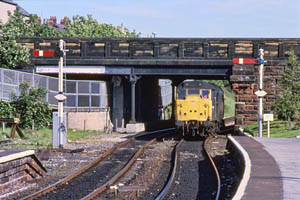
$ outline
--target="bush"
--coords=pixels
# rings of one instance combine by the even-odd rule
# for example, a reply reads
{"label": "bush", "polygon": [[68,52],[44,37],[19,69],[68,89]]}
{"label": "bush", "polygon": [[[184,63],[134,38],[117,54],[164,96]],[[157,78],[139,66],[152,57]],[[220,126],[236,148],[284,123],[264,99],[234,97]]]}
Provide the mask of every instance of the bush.
{"label": "bush", "polygon": [[8,102],[1,101],[0,104],[0,118],[13,118],[14,116],[14,109],[15,111],[13,104]]}
{"label": "bush", "polygon": [[51,113],[52,115],[51,109],[49,104],[43,100],[45,97],[47,90],[43,88],[35,88],[29,87],[28,83],[25,82],[20,85],[20,96],[13,95],[14,102],[16,110],[16,111],[20,116],[20,125],[22,128],[29,129],[33,127],[34,124],[34,129],[38,130],[42,128],[48,127],[51,121]]}

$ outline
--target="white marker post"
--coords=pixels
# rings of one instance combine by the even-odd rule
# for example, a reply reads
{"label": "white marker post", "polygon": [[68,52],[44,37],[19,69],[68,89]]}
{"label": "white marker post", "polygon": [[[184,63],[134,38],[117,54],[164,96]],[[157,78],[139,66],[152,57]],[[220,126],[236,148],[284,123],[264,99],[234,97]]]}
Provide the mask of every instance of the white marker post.
{"label": "white marker post", "polygon": [[264,114],[263,117],[264,121],[267,121],[267,135],[269,139],[270,136],[270,121],[273,121],[273,114]]}

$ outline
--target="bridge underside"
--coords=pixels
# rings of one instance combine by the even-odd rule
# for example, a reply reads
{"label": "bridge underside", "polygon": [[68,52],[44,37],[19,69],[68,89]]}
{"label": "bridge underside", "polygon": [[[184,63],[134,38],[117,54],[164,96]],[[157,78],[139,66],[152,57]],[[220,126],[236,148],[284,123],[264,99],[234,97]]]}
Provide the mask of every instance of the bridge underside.
{"label": "bridge underside", "polygon": [[[121,75],[127,76],[131,75],[146,76],[153,76],[155,77],[172,79],[172,77],[177,77],[179,76],[191,78],[219,79],[228,79],[232,73],[232,64],[227,66],[107,66],[66,66],[64,70],[68,75],[79,76],[77,75],[89,77],[90,75],[97,76]],[[43,74],[58,74],[58,68],[54,66],[36,66],[36,73]]]}
{"label": "bridge underside", "polygon": [[[218,80],[229,79],[232,72],[232,66],[107,66],[66,66],[64,70],[67,74],[68,79],[87,79],[106,80],[111,83],[109,89],[112,96],[111,102],[109,106],[112,108],[112,114],[111,118],[115,127],[117,128],[122,127],[123,121],[126,125],[128,123],[145,122],[148,124],[154,124],[159,119],[158,112],[158,104],[159,94],[158,79],[171,79],[174,87],[185,79],[207,79]],[[40,74],[51,75],[57,75],[58,71],[57,66],[36,66],[36,72]]]}

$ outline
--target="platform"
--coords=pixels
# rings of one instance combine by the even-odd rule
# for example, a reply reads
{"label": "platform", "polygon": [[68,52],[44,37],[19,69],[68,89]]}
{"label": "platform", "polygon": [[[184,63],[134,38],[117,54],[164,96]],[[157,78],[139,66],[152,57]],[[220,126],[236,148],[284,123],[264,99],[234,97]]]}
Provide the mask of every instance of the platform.
{"label": "platform", "polygon": [[260,199],[265,200],[269,199],[274,200],[278,199],[291,200],[296,200],[300,199],[300,138],[264,138],[244,136],[235,136],[234,138],[247,152],[250,158],[250,177],[242,197],[241,199],[254,200],[258,200]]}
{"label": "platform", "polygon": [[260,143],[264,145],[266,151],[272,155],[280,169],[281,173],[281,178],[283,185],[283,198],[281,199],[288,200],[300,200],[300,138],[261,138],[255,137],[254,139]]}
{"label": "platform", "polygon": [[263,145],[251,137],[245,136],[235,136],[234,139],[245,149],[249,156],[251,164],[250,168],[250,177],[243,194],[241,200],[279,200],[283,199],[283,188],[281,175],[279,167],[276,162],[274,158],[268,152]]}
{"label": "platform", "polygon": [[5,198],[10,193],[15,192],[23,187],[27,186],[27,182],[31,180],[40,178],[45,175],[47,171],[42,164],[35,155],[35,152],[32,150],[0,150],[0,199]]}
{"label": "platform", "polygon": [[26,151],[22,150],[0,150],[0,164],[3,163],[7,162],[21,158],[28,156],[34,155],[35,152],[32,150],[24,150]]}

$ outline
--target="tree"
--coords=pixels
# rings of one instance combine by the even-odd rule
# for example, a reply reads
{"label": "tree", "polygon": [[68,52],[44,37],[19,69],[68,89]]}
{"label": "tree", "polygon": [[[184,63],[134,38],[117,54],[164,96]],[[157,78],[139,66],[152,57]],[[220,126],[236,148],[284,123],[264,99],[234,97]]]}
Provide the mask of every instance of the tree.
{"label": "tree", "polygon": [[27,26],[24,22],[23,20],[23,16],[17,10],[14,14],[14,15],[9,14],[10,18],[7,24],[2,24],[0,21],[0,35],[1,33],[0,40],[0,67],[5,68],[15,68],[16,66],[28,64],[30,63],[29,54],[29,50],[25,47],[17,43],[17,39],[25,35],[25,33],[29,32],[29,30]]}
{"label": "tree", "polygon": [[38,22],[38,17],[35,15],[30,15],[28,22],[27,20],[27,25],[30,29],[31,30],[27,32],[23,35],[26,36],[43,37],[61,37],[65,34],[62,31],[52,28],[46,24],[40,24],[39,20]]}
{"label": "tree", "polygon": [[46,127],[50,124],[51,120],[51,108],[49,104],[50,103],[45,102],[44,99],[47,92],[47,90],[42,87],[41,88],[37,88],[29,87],[28,83],[25,82],[20,85],[20,95],[13,94],[13,102],[15,106],[16,111],[20,116],[20,127],[28,129],[32,128],[34,122],[34,128],[38,130],[38,129]]}
{"label": "tree", "polygon": [[17,43],[17,40],[22,37],[63,37],[61,36],[70,37],[139,37],[139,34],[136,34],[135,31],[130,32],[126,27],[122,33],[121,27],[116,27],[110,24],[99,24],[97,20],[90,15],[86,18],[82,16],[77,15],[73,17],[73,21],[67,22],[65,26],[65,32],[58,30],[48,26],[48,24],[42,24],[38,21],[38,17],[34,15],[30,15],[29,19],[25,20],[24,16],[17,9],[13,14],[9,13],[9,19],[8,23],[4,24],[0,22],[0,68],[8,68],[12,69],[18,66],[26,65],[30,64],[30,58],[29,49]]}
{"label": "tree", "polygon": [[110,24],[99,24],[97,20],[92,17],[92,15],[88,14],[87,18],[79,15],[73,16],[73,20],[66,24],[65,27],[66,33],[65,31],[65,36],[76,37],[137,37],[140,35],[135,33],[135,31],[131,32],[126,28],[124,28],[124,32],[123,33],[120,27],[116,27]]}
{"label": "tree", "polygon": [[282,118],[289,121],[293,119],[299,118],[300,110],[300,66],[298,63],[298,58],[292,50],[288,59],[289,66],[286,68],[285,72],[282,73],[282,77],[279,81],[279,85],[282,90],[282,93],[276,97],[276,103],[272,105],[273,108],[278,115],[279,118]]}

